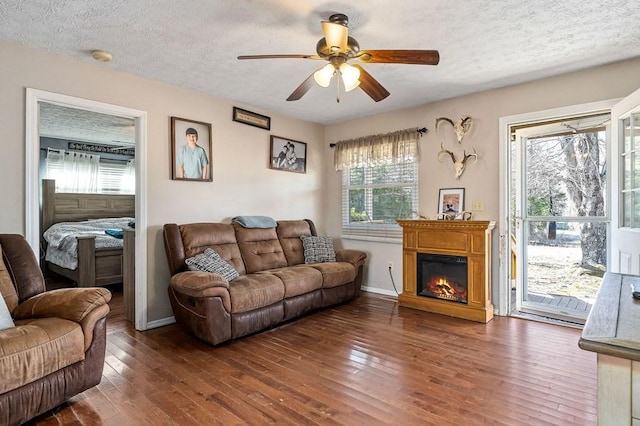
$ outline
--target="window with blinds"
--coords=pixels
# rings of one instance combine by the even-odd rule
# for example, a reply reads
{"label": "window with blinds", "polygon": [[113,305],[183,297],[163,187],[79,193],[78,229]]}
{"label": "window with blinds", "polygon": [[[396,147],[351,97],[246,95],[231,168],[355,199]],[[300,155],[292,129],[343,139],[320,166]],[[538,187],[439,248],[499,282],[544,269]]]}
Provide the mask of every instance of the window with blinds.
{"label": "window with blinds", "polygon": [[349,167],[342,170],[342,230],[344,236],[356,236],[372,238],[393,239],[402,240],[402,228],[397,224],[396,219],[404,219],[413,217],[413,212],[418,210],[418,165],[414,160],[409,161],[371,166]]}
{"label": "window with blinds", "polygon": [[122,163],[111,163],[103,162],[99,164],[98,179],[98,193],[117,194],[135,194],[135,171],[134,160],[129,160],[126,164]]}

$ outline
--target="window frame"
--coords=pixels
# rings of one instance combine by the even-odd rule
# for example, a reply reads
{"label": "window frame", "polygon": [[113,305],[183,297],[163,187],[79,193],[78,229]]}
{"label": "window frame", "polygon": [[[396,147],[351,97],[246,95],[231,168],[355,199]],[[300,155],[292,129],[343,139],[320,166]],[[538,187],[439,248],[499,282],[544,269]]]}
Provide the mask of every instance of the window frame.
{"label": "window frame", "polygon": [[[364,183],[351,184],[351,171],[355,168],[347,167],[342,170],[341,194],[342,192],[341,209],[342,239],[360,239],[372,241],[391,242],[402,242],[402,228],[395,222],[375,222],[371,219],[365,223],[351,222],[351,214],[350,191],[363,189],[365,193],[365,212],[369,218],[374,217],[374,190],[381,188],[398,188],[404,190],[410,187],[411,210],[405,217],[398,217],[394,219],[406,219],[413,216],[418,209],[419,203],[419,164],[413,160],[395,163],[390,162],[382,164],[355,167],[364,169]],[[373,183],[373,168],[382,167],[394,167],[393,173],[397,175],[403,172],[402,168],[411,167],[412,180],[380,183]]]}

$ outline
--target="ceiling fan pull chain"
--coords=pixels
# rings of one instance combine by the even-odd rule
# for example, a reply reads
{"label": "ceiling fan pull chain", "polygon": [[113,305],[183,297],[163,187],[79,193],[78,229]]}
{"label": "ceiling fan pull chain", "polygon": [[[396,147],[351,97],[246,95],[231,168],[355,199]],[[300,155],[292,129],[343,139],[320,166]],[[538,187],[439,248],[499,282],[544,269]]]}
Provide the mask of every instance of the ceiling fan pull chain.
{"label": "ceiling fan pull chain", "polygon": [[337,68],[336,72],[337,76],[336,81],[337,79],[337,87],[336,100],[338,104],[340,101],[340,84],[342,76],[340,72]]}

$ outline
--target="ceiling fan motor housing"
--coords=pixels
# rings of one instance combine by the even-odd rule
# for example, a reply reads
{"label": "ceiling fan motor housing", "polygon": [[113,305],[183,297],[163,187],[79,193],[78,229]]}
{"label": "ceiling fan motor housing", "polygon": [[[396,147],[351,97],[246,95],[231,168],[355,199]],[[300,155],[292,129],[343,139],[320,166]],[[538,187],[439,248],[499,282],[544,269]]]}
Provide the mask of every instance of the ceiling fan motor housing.
{"label": "ceiling fan motor housing", "polygon": [[355,57],[360,50],[359,42],[352,37],[350,35],[347,40],[347,46],[344,52],[337,51],[333,50],[328,46],[325,38],[324,37],[319,40],[316,47],[316,51],[319,56],[325,59],[332,57],[330,56],[344,55],[349,59]]}

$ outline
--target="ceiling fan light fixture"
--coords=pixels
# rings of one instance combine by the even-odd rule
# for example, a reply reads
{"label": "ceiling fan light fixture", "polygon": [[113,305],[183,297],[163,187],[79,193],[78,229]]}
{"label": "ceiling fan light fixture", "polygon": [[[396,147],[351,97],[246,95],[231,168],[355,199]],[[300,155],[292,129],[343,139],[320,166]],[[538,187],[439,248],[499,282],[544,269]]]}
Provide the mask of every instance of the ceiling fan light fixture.
{"label": "ceiling fan light fixture", "polygon": [[330,63],[314,72],[313,76],[316,83],[322,87],[328,87],[335,72],[335,68],[333,64]]}
{"label": "ceiling fan light fixture", "polygon": [[346,63],[342,63],[339,68],[340,73],[344,84],[345,91],[348,92],[356,88],[360,85],[360,73],[359,69],[350,65]]}

